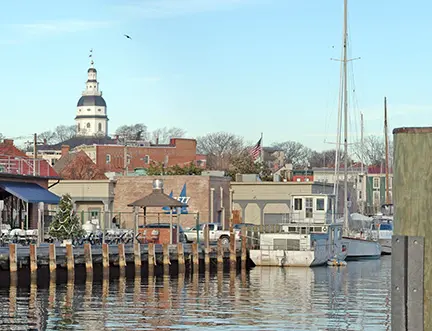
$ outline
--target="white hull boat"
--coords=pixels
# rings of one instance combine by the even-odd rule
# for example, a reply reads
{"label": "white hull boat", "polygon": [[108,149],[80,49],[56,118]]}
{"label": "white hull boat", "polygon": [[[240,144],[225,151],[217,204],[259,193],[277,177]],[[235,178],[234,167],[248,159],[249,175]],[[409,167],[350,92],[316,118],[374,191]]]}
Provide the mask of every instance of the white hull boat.
{"label": "white hull boat", "polygon": [[348,237],[343,237],[342,241],[344,245],[346,245],[348,254],[347,252],[346,260],[354,260],[375,259],[379,259],[381,255],[381,246],[379,242],[373,240],[369,240],[360,238]]}

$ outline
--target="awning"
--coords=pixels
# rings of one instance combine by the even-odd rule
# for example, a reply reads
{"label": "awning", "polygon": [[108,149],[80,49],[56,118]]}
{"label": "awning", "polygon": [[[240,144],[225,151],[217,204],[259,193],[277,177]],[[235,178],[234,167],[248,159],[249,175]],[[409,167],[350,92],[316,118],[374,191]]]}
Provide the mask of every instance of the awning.
{"label": "awning", "polygon": [[0,187],[4,190],[13,195],[29,203],[36,203],[43,202],[47,204],[58,204],[61,198],[52,193],[48,190],[35,183],[13,182],[4,182],[0,181]]}

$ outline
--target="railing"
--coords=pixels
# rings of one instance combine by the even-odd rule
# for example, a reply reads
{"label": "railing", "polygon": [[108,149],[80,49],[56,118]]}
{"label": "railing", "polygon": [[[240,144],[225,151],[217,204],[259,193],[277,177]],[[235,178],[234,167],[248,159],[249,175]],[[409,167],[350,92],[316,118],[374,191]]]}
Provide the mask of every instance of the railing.
{"label": "railing", "polygon": [[0,173],[4,173],[18,175],[26,175],[31,176],[33,175],[45,177],[50,177],[57,176],[56,172],[52,168],[46,160],[42,159],[34,159],[21,157],[17,157],[5,155],[0,155]]}

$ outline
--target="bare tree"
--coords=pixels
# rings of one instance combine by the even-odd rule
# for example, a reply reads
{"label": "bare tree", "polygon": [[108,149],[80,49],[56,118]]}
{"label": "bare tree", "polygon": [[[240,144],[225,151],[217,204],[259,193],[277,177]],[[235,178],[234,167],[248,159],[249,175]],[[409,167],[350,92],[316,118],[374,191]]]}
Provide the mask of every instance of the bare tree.
{"label": "bare tree", "polygon": [[243,138],[227,132],[219,132],[215,133],[210,133],[204,136],[197,138],[197,149],[198,153],[205,154],[207,155],[207,166],[209,169],[228,170],[230,166],[232,159],[236,156],[240,155],[245,149]]}
{"label": "bare tree", "polygon": [[181,138],[185,136],[186,132],[186,131],[180,128],[174,127],[169,128],[165,127],[154,130],[152,133],[152,141],[154,142],[158,141],[158,143],[165,144],[169,143],[169,142],[171,138]]}
{"label": "bare tree", "polygon": [[39,140],[46,141],[47,144],[53,144],[57,142],[58,142],[57,139],[55,132],[51,131],[46,131],[38,134],[38,138]]}
{"label": "bare tree", "polygon": [[[354,150],[356,158],[368,165],[377,166],[382,166],[385,162],[385,142],[384,138],[377,136],[372,135],[364,138],[364,142],[363,147],[361,144],[357,144]],[[389,159],[391,160],[393,159],[392,155],[393,155],[392,141],[389,141]]]}
{"label": "bare tree", "polygon": [[65,125],[60,125],[56,127],[54,131],[55,137],[55,141],[60,142],[62,142],[72,138],[76,136],[76,126],[74,125],[67,126]]}
{"label": "bare tree", "polygon": [[128,125],[123,125],[117,128],[115,134],[119,136],[119,138],[126,140],[147,140],[149,135],[146,124],[138,123],[140,124]]}
{"label": "bare tree", "polygon": [[311,149],[298,142],[292,141],[284,141],[286,142],[276,143],[272,146],[279,149],[284,152],[286,162],[292,163],[294,167],[306,166],[308,165],[308,161],[312,151]]}
{"label": "bare tree", "polygon": [[[313,167],[335,167],[336,159],[336,151],[337,150],[334,149],[330,150],[326,150],[321,152],[313,151],[310,154],[308,161],[310,166]],[[341,150],[339,153],[339,161],[342,165],[344,161],[344,157],[345,153]],[[348,158],[348,164],[352,164],[353,160],[349,157]]]}

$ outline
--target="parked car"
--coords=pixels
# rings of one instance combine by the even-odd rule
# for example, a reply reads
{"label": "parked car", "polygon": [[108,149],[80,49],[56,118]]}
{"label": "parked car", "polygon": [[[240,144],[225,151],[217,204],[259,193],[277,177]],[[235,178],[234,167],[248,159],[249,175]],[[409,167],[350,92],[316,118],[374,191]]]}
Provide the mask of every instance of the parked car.
{"label": "parked car", "polygon": [[[207,225],[209,228],[209,241],[217,241],[221,239],[223,245],[228,245],[229,243],[230,232],[227,230],[222,230],[222,225],[215,223],[204,223],[197,226],[199,227],[195,226],[186,230],[184,234],[187,242],[193,242],[197,241],[197,235],[199,234],[200,241],[204,241],[204,230]],[[239,240],[240,238],[240,231],[235,231],[236,235],[236,239]]]}

